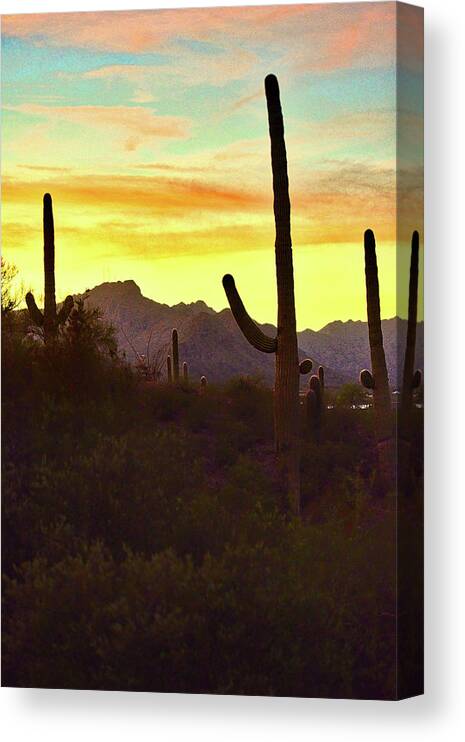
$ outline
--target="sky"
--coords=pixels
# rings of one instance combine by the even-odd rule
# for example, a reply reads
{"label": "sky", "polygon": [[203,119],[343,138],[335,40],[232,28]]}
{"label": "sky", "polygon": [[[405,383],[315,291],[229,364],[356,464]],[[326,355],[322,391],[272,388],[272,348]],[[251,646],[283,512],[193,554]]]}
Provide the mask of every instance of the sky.
{"label": "sky", "polygon": [[414,228],[422,233],[423,125],[422,12],[418,9],[389,2],[321,5],[297,5],[146,11],[11,15],[2,18],[2,253],[19,268],[21,279],[40,296],[43,292],[42,251],[42,195],[50,191],[54,200],[57,298],[76,293],[106,281],[134,279],[146,296],[168,304],[202,299],[218,311],[228,305],[220,280],[224,273],[232,273],[249,312],[259,321],[276,322],[276,294],[270,149],[263,81],[268,72],[276,74],[280,84],[289,170],[298,329],[318,329],[333,320],[366,319],[363,255],[363,230],[372,228],[377,238],[382,316],[404,315],[408,290],[409,235]]}

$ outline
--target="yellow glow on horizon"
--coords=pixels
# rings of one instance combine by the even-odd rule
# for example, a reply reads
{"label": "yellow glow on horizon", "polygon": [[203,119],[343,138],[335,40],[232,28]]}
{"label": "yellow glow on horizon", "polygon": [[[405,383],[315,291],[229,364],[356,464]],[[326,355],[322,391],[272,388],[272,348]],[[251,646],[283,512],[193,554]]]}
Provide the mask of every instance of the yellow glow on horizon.
{"label": "yellow glow on horizon", "polygon": [[[422,49],[410,48],[403,61],[397,57],[397,4],[367,3],[363,4],[224,8],[175,11],[8,16],[3,23],[2,237],[4,256],[18,267],[23,283],[39,297],[43,291],[42,256],[42,193],[52,193],[56,228],[56,283],[58,300],[106,281],[134,279],[145,296],[166,304],[203,300],[218,311],[228,305],[220,282],[224,273],[233,273],[250,314],[262,322],[276,322],[276,293],[272,180],[266,104],[263,91],[263,76],[274,69],[279,78],[284,117],[290,188],[298,328],[319,328],[333,320],[366,319],[362,232],[373,228],[377,239],[382,317],[405,314],[410,232],[422,228]],[[405,70],[418,77],[418,94],[398,105],[398,82]],[[415,10],[404,19],[413,36],[423,21]]]}

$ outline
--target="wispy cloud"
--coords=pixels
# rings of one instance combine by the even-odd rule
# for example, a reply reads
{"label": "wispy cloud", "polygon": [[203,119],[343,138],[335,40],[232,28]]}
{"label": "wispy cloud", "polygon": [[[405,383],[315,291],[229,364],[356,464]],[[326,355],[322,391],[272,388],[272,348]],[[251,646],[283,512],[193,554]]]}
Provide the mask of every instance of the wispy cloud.
{"label": "wispy cloud", "polygon": [[113,131],[121,131],[124,135],[124,143],[127,150],[135,150],[144,140],[156,138],[169,139],[184,139],[188,137],[190,132],[190,123],[188,119],[180,117],[158,115],[149,109],[137,106],[105,106],[91,105],[69,106],[48,106],[33,104],[23,104],[16,106],[5,106],[6,110],[47,119],[51,122],[63,121],[78,125]]}
{"label": "wispy cloud", "polygon": [[171,178],[160,176],[115,176],[110,179],[105,176],[81,177],[77,176],[69,179],[55,179],[53,183],[36,181],[32,182],[11,178],[4,178],[3,191],[5,202],[36,202],[43,192],[53,186],[57,199],[63,203],[79,205],[86,204],[89,209],[107,207],[133,212],[164,216],[168,213],[175,213],[187,215],[201,211],[214,212],[227,212],[250,211],[267,207],[270,200],[262,194],[228,186],[193,179]]}
{"label": "wispy cloud", "polygon": [[209,85],[221,87],[232,81],[243,79],[257,62],[257,56],[251,51],[240,48],[223,48],[219,47],[195,49],[173,42],[169,52],[159,64],[138,64],[134,63],[103,65],[80,72],[61,72],[61,77],[66,79],[107,80],[124,80],[140,87],[145,91],[149,89],[150,84],[173,81],[178,85]]}
{"label": "wispy cloud", "polygon": [[42,165],[38,165],[18,164],[19,168],[35,172],[46,172],[55,174],[56,173],[67,173],[71,171],[71,168],[65,167],[52,166]]}

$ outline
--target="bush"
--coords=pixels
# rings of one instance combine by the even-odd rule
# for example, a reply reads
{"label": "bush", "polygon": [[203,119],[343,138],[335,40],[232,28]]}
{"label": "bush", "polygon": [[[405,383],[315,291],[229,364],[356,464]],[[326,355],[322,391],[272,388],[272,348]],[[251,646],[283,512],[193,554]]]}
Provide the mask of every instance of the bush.
{"label": "bush", "polygon": [[[202,396],[197,390],[142,383],[112,351],[111,334],[82,306],[54,347],[24,340],[18,331],[3,337],[3,518],[4,620],[3,682],[10,685],[192,692],[389,697],[395,686],[395,509],[381,508],[368,494],[375,463],[371,411],[342,406],[325,411],[321,445],[302,437],[303,518],[296,522],[281,511],[274,456],[272,393],[259,380],[239,378],[222,388],[210,385]],[[420,467],[421,436],[416,434],[413,448]],[[423,410],[416,410],[415,421],[420,430]],[[417,518],[415,499],[407,517]]]}
{"label": "bush", "polygon": [[[4,590],[9,609],[4,622],[4,674],[9,685],[137,690],[148,691],[348,696],[390,693],[390,653],[394,651],[392,627],[378,614],[372,563],[363,567],[362,573],[354,581],[354,573],[344,569],[340,559],[341,535],[334,531],[329,545],[325,535],[287,526],[280,543],[227,546],[219,557],[206,555],[201,565],[168,549],[149,558],[128,552],[120,562],[98,543],[51,566],[38,558],[20,568],[17,579],[7,579]],[[366,625],[371,631],[367,642]]]}

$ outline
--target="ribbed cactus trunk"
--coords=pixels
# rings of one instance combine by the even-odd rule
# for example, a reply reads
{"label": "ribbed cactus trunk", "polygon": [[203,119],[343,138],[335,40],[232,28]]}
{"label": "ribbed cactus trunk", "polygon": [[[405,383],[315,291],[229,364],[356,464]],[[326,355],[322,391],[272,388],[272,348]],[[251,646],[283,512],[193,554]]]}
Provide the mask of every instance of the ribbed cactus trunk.
{"label": "ribbed cactus trunk", "polygon": [[401,394],[401,422],[403,421],[407,424],[410,417],[412,405],[414,384],[414,371],[416,340],[417,316],[418,279],[419,267],[419,234],[415,231],[412,237],[409,288],[408,321],[406,347],[404,362],[402,391]]}
{"label": "ribbed cactus trunk", "polygon": [[57,328],[56,325],[56,306],[55,283],[55,255],[54,232],[54,222],[52,204],[52,200],[50,194],[45,194],[43,201],[43,226],[44,248],[44,334],[46,343],[55,337]]}
{"label": "ribbed cactus trunk", "polygon": [[275,407],[275,435],[276,447],[283,479],[287,483],[288,495],[292,509],[297,515],[300,511],[299,434],[299,366],[294,291],[293,263],[291,233],[289,189],[283,119],[281,108],[278,83],[276,77],[270,75],[266,78],[265,83],[271,145],[271,157],[273,178],[274,212],[276,229],[275,250],[278,307],[277,328],[276,376],[274,403]]}
{"label": "ribbed cactus trunk", "polygon": [[381,487],[384,492],[392,490],[395,485],[395,476],[396,460],[392,424],[392,412],[391,397],[383,341],[380,311],[379,286],[375,239],[372,230],[366,230],[365,235],[364,247],[365,251],[365,269],[368,324],[370,351],[371,356],[375,427],[380,480]]}
{"label": "ribbed cactus trunk", "polygon": [[172,364],[171,357],[167,356],[167,378],[168,384],[172,384]]}
{"label": "ribbed cactus trunk", "polygon": [[323,389],[319,375],[312,375],[309,382],[309,389],[306,396],[306,408],[308,433],[313,438],[316,443],[320,443],[321,439],[321,431],[323,415]]}
{"label": "ribbed cactus trunk", "polygon": [[412,236],[409,287],[408,320],[405,356],[404,359],[403,378],[398,430],[399,438],[399,482],[401,491],[406,494],[410,491],[411,443],[413,389],[421,383],[421,371],[414,372],[416,340],[419,261],[419,235],[416,230]]}
{"label": "ribbed cactus trunk", "polygon": [[178,337],[178,333],[176,329],[172,329],[172,363],[173,379],[175,384],[179,384],[179,354]]}

